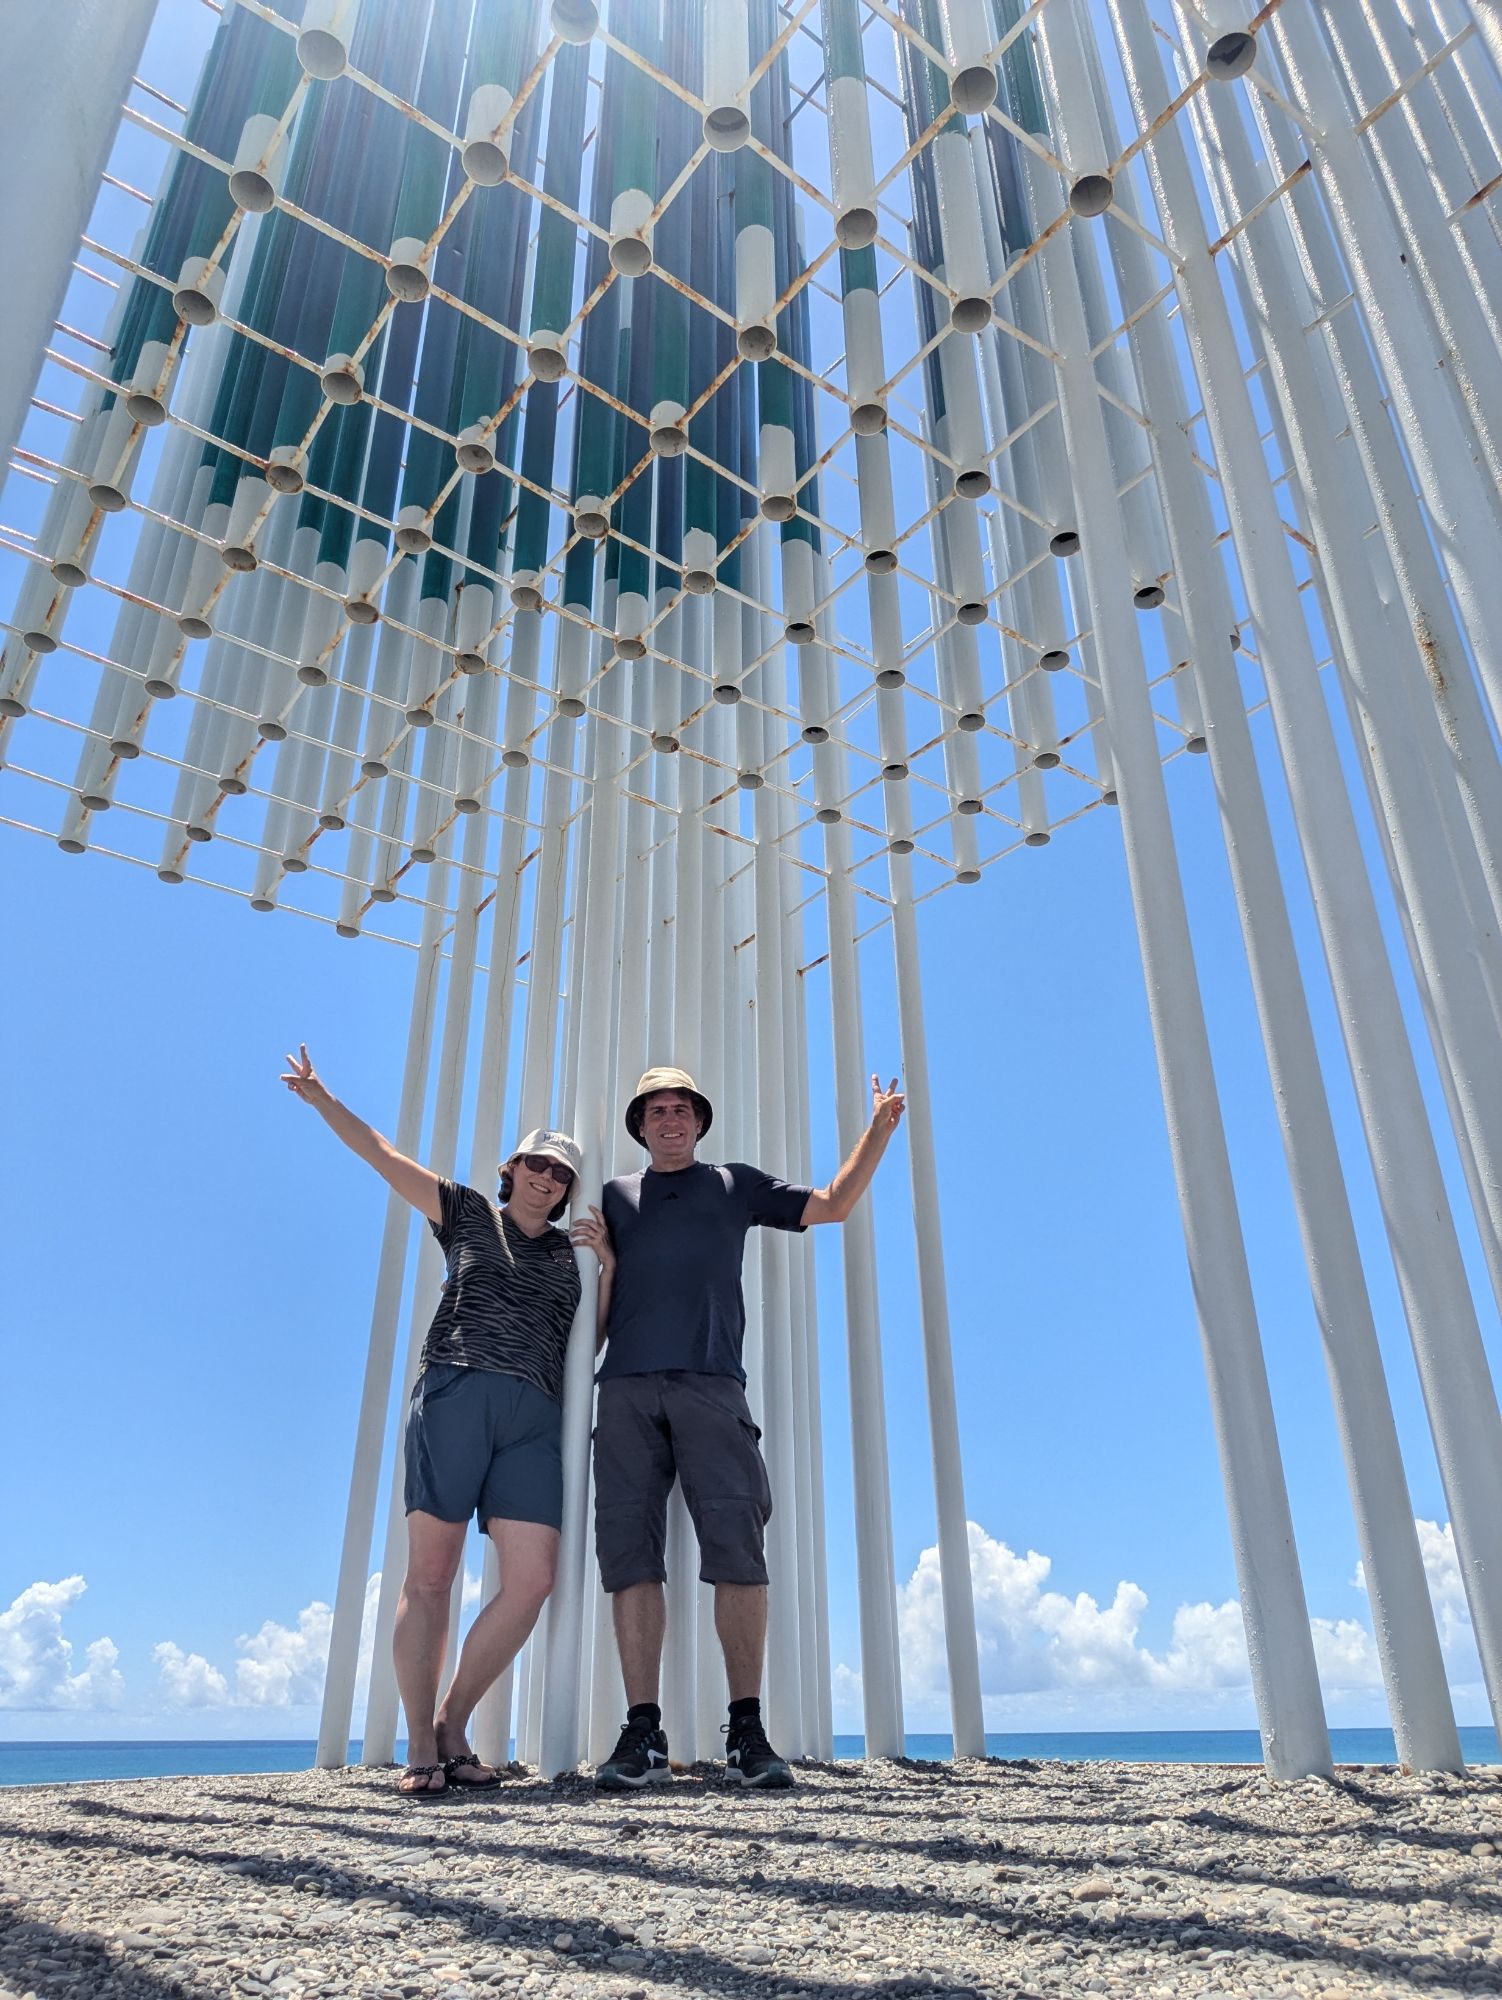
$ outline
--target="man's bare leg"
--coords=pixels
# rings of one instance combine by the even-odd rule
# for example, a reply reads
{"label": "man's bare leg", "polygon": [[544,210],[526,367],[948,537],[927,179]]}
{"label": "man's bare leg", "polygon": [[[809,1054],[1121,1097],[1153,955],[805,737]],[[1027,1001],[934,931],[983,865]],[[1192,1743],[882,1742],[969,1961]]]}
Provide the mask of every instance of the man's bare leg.
{"label": "man's bare leg", "polygon": [[[462,1556],[467,1522],[448,1522],[416,1509],[407,1515],[409,1550],[407,1570],[396,1614],[393,1648],[396,1677],[407,1722],[409,1766],[430,1766],[439,1762],[434,1719],[440,1673],[446,1648],[451,1587]],[[442,1773],[435,1772],[432,1778],[399,1788],[414,1791],[443,1789]]]}
{"label": "man's bare leg", "polygon": [[766,1638],[768,1593],[765,1585],[715,1584],[715,1625],[723,1651],[730,1700],[734,1701],[760,1696]]}
{"label": "man's bare leg", "polygon": [[715,1622],[724,1657],[730,1702],[725,1771],[726,1782],[761,1788],[785,1789],[794,1783],[789,1765],[768,1743],[760,1713],[760,1693],[767,1623],[768,1595],[766,1586],[720,1583],[715,1586]]}
{"label": "man's bare leg", "polygon": [[661,1665],[666,1619],[664,1588],[659,1582],[642,1582],[617,1591],[612,1596],[613,1621],[628,1707],[658,1703]]}

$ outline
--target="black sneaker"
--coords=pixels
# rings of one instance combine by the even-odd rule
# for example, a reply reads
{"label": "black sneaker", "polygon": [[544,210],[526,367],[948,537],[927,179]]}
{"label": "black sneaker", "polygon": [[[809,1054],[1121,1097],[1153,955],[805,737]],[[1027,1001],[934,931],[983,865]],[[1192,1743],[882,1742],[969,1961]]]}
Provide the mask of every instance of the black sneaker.
{"label": "black sneaker", "polygon": [[788,1789],[795,1783],[789,1766],[771,1747],[759,1717],[749,1717],[724,1726],[726,1737],[726,1762],[724,1776],[727,1783],[766,1789]]}
{"label": "black sneaker", "polygon": [[671,1781],[667,1737],[661,1729],[644,1717],[625,1721],[612,1755],[595,1771],[596,1787],[611,1790],[638,1789],[647,1785]]}

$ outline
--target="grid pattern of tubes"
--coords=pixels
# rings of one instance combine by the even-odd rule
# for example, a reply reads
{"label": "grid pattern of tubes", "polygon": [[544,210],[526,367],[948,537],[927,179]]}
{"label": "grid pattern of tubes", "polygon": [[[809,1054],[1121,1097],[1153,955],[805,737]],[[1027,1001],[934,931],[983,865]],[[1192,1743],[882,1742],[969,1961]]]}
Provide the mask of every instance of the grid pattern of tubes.
{"label": "grid pattern of tubes", "polygon": [[[474,808],[494,817],[504,762],[547,763],[552,714],[586,712],[616,659],[653,661],[651,713],[624,720],[641,789],[661,801],[653,744],[703,756],[708,701],[736,691],[766,718],[757,756],[712,760],[700,813],[761,779],[795,806],[784,857],[820,881],[816,815],[847,819],[858,890],[881,905],[888,841],[912,841],[919,901],[1115,798],[1077,549],[1079,502],[1063,454],[1036,277],[1037,246],[1069,223],[1072,176],[1035,56],[1049,8],[803,3],[744,13],[742,52],[660,38],[656,9],[616,6],[585,48],[552,36],[545,7],[455,9],[425,41],[425,10],[366,8],[337,81],[300,69],[294,5],[226,8],[187,108],[140,80],[126,101],[124,146],[162,166],[162,195],[115,198],[78,260],[122,310],[119,332],[61,326],[9,491],[8,570],[19,587],[5,652],[5,815],[81,847],[100,845],[252,897],[415,940],[434,831]],[[1155,417],[1136,384],[1124,323],[1172,307],[1174,265],[1141,178],[1140,134],[1096,164],[1116,196],[1095,233],[1074,228],[1165,758],[1204,748],[1196,677],[1239,670],[1248,704],[1260,702],[1256,633],[1245,629],[1231,556],[1233,622],[1214,662],[1191,656],[1151,471]],[[1421,118],[1450,135],[1433,168],[1457,258],[1484,274],[1496,249],[1487,185],[1485,52],[1444,10],[1391,7],[1401,31],[1352,57],[1348,113],[1376,162],[1384,129]],[[1214,245],[1228,273],[1249,220],[1299,185],[1275,160],[1298,122],[1268,33],[1234,116],[1256,153],[1255,200],[1231,201]],[[1154,21],[1166,65],[1163,102],[1196,145],[1211,101],[1200,14]],[[705,623],[689,659],[676,610],[686,584],[740,604],[741,642],[727,667],[723,623]],[[818,713],[766,700],[766,656],[789,637],[818,656],[798,678]],[[948,99],[953,34],[986,51],[964,74],[1000,79],[993,101],[967,121]],[[788,508],[753,607],[737,558],[764,511]],[[1124,306],[1105,249],[1123,231],[1145,252],[1149,297]],[[638,244],[637,367],[623,366],[621,244]],[[613,157],[615,92],[630,130],[660,135],[648,165]],[[611,522],[604,569],[578,526],[585,492]],[[1295,507],[1282,522],[1299,587],[1314,588]],[[635,225],[611,234],[632,175],[652,182]],[[1202,505],[1223,519],[1216,460],[1201,449]],[[174,443],[200,458],[199,478],[162,473]],[[811,729],[846,751],[837,790],[830,778]],[[1489,442],[1481,365],[1467,411]],[[130,210],[150,215],[138,257],[129,243]],[[1024,156],[1044,166],[1030,202],[1018,167]],[[519,621],[541,604],[547,617],[518,650]],[[1124,123],[1119,83],[1093,81]],[[756,839],[744,802],[730,837]]]}

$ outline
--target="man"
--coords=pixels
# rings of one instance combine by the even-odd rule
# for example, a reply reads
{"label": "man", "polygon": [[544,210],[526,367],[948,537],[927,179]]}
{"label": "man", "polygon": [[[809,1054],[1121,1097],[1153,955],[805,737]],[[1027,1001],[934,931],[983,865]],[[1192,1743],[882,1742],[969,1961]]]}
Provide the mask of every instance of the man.
{"label": "man", "polygon": [[695,1149],[712,1124],[713,1107],[685,1072],[661,1067],[644,1074],[626,1111],[626,1129],[650,1153],[650,1168],[606,1183],[602,1223],[581,1224],[575,1232],[601,1255],[601,1368],[595,1444],[596,1542],[603,1587],[609,1593],[629,1710],[618,1743],[595,1777],[605,1789],[632,1789],[669,1778],[668,1745],[657,1700],[663,1640],[666,1506],[676,1476],[698,1534],[701,1579],[714,1585],[716,1630],[723,1650],[730,1697],[726,1781],[762,1788],[787,1788],[792,1773],[767,1740],[759,1710],[767,1614],[764,1529],[771,1512],[770,1486],[744,1389],[742,1263],[746,1231],[755,1224],[793,1230],[846,1220],[868,1186],[905,1108],[895,1080],[885,1091],[872,1076],[873,1120],[830,1185],[820,1190],[789,1184],[746,1164],[711,1165],[697,1160]]}

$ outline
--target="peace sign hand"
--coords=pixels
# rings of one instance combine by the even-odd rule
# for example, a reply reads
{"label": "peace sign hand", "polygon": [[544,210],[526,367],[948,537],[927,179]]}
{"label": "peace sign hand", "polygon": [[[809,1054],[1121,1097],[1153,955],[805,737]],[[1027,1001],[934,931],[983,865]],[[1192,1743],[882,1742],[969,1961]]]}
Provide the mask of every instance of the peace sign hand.
{"label": "peace sign hand", "polygon": [[872,1102],[873,1106],[872,1124],[888,1137],[900,1122],[905,1110],[905,1097],[899,1090],[898,1079],[894,1078],[884,1091],[877,1074],[873,1073],[871,1077]]}
{"label": "peace sign hand", "polygon": [[330,1093],[315,1072],[305,1044],[300,1046],[300,1058],[285,1057],[288,1067],[280,1079],[293,1094],[316,1108],[321,1108],[330,1101]]}

